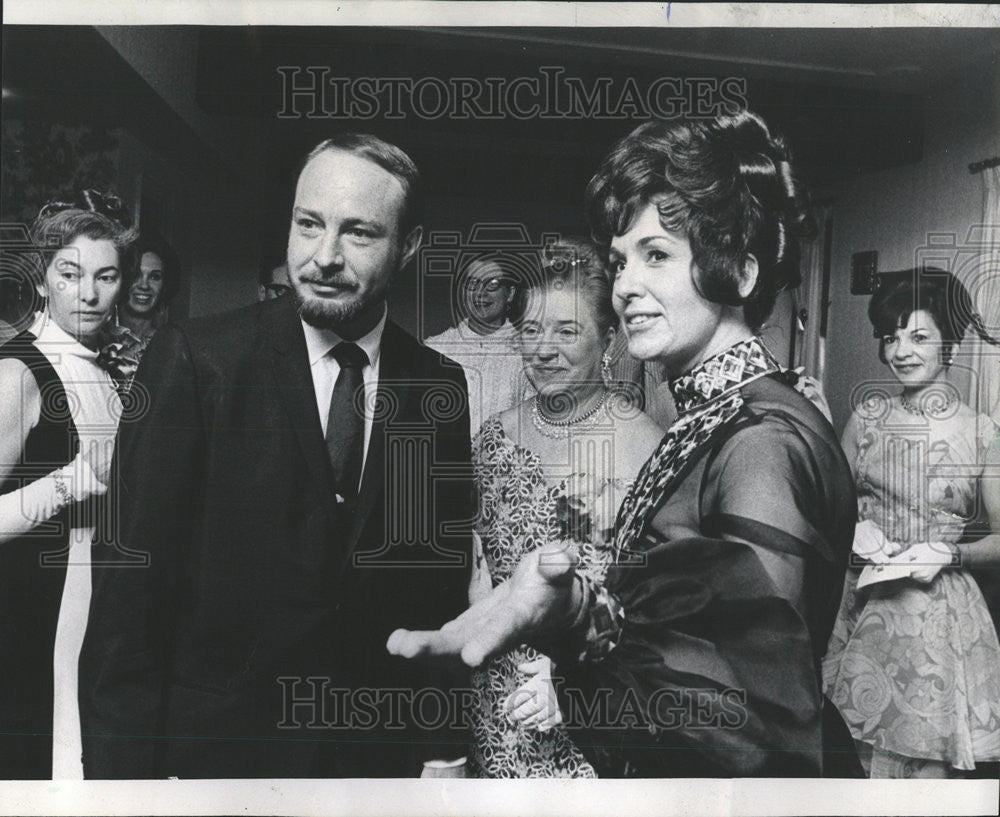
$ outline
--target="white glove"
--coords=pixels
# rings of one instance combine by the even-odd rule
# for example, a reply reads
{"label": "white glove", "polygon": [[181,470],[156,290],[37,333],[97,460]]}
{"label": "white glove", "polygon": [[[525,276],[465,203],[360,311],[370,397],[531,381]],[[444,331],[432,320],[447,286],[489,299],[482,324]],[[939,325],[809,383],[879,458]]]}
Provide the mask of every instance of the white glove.
{"label": "white glove", "polygon": [[544,732],[562,723],[562,717],[554,687],[551,678],[552,661],[547,657],[541,656],[533,661],[526,662],[518,666],[519,671],[532,674],[531,678],[509,696],[504,706],[509,718],[516,723],[520,723],[527,728],[531,728]]}
{"label": "white glove", "polygon": [[870,520],[865,520],[856,525],[852,550],[855,554],[872,562],[878,564],[886,563],[895,555],[901,551],[902,547],[898,544],[888,540],[880,528]]}
{"label": "white glove", "polygon": [[89,472],[79,470],[74,474],[80,481],[80,488],[83,493],[77,498],[84,498],[83,494],[90,495],[95,494],[95,488],[92,484],[92,479],[96,478],[101,485],[101,489],[96,489],[96,494],[104,494],[109,481],[110,469],[114,446],[113,440],[81,439],[80,445],[81,449],[77,459],[81,459],[89,468]]}
{"label": "white glove", "polygon": [[889,560],[890,564],[908,565],[913,567],[910,577],[916,581],[923,583],[930,583],[943,568],[953,565],[953,556],[957,551],[954,546],[938,541],[916,543]]}
{"label": "white glove", "polygon": [[106,493],[108,487],[97,475],[82,451],[72,462],[25,486],[0,497],[0,542],[21,536],[54,516],[67,505]]}

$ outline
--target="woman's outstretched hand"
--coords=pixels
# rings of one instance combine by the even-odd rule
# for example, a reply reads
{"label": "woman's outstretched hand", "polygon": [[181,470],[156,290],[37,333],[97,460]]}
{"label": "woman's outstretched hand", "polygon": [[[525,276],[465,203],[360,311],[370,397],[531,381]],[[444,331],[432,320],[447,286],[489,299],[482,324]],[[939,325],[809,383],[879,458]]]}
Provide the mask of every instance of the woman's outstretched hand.
{"label": "woman's outstretched hand", "polygon": [[530,641],[533,637],[570,624],[582,600],[577,582],[573,581],[578,557],[575,549],[566,542],[543,546],[524,557],[509,580],[492,589],[487,595],[459,616],[436,631],[410,631],[401,629],[393,632],[386,643],[389,653],[406,658],[460,658],[468,666],[477,667],[488,657],[507,648]]}

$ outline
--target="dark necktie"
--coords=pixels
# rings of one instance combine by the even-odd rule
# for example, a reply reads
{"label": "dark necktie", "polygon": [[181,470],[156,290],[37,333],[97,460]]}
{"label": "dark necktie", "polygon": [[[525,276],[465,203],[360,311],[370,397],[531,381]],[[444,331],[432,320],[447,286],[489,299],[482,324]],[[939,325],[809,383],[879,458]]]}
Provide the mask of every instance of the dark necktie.
{"label": "dark necktie", "polygon": [[354,343],[340,342],[330,352],[341,368],[332,393],[327,421],[326,444],[333,472],[336,492],[348,500],[357,496],[363,458],[365,417],[362,368],[370,362],[365,352]]}

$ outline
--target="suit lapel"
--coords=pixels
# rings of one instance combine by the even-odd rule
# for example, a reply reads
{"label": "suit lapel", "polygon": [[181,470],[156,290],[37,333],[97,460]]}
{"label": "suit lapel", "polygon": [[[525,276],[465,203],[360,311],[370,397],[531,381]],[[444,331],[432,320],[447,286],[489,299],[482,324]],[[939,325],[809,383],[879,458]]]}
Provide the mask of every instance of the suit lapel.
{"label": "suit lapel", "polygon": [[271,322],[268,332],[273,341],[270,351],[270,364],[277,387],[277,401],[283,405],[308,467],[310,481],[317,486],[319,495],[333,499],[333,482],[316,402],[315,391],[303,331],[291,297],[282,298],[283,303],[265,318]]}
{"label": "suit lapel", "polygon": [[362,531],[378,500],[384,496],[385,478],[387,465],[385,440],[388,420],[390,425],[401,416],[405,409],[415,376],[412,365],[406,352],[408,336],[391,321],[387,321],[383,334],[380,351],[379,377],[372,429],[354,521],[348,541],[347,556],[351,556],[356,548]]}

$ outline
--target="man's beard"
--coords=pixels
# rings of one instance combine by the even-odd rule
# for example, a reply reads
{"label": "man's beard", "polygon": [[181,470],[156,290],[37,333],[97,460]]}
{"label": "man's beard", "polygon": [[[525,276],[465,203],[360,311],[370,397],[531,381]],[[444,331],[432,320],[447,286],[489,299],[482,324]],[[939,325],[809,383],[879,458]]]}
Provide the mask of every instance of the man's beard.
{"label": "man's beard", "polygon": [[366,293],[360,297],[346,301],[335,301],[312,297],[304,297],[298,287],[292,287],[299,317],[308,324],[317,328],[336,331],[359,316],[366,310],[384,301],[388,287]]}

